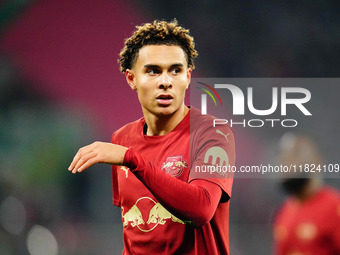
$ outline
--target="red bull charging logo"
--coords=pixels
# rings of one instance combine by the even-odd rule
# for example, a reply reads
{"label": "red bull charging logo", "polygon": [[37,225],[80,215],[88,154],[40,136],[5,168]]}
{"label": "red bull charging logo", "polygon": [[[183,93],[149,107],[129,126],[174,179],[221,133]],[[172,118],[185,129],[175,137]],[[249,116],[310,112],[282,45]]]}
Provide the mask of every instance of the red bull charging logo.
{"label": "red bull charging logo", "polygon": [[[186,223],[173,215],[162,206],[159,202],[155,202],[152,198],[148,197],[140,197],[136,202],[125,214],[124,211],[124,207],[122,207],[122,212],[123,226],[126,227],[129,225],[132,227],[137,227],[140,231],[145,232],[149,232],[156,228],[159,225],[163,225],[169,220],[177,223],[184,224]],[[138,208],[151,208],[148,213],[144,213]]]}

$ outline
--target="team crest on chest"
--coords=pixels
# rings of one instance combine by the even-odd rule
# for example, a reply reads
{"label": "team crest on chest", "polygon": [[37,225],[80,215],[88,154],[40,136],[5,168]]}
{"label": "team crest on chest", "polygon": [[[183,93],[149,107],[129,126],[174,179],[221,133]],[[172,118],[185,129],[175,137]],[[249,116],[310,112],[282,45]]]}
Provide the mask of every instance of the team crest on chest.
{"label": "team crest on chest", "polygon": [[172,156],[167,158],[165,162],[164,161],[161,168],[167,173],[172,176],[175,177],[177,177],[181,175],[183,171],[184,168],[188,168],[188,163],[184,160],[183,160],[182,156]]}

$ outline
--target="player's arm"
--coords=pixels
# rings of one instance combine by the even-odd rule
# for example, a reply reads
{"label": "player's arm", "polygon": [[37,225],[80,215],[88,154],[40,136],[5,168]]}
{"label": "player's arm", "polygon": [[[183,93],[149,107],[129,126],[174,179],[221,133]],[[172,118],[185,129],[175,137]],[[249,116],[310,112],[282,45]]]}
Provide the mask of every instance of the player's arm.
{"label": "player's arm", "polygon": [[74,173],[80,172],[97,163],[106,163],[116,165],[125,165],[144,183],[161,203],[165,207],[174,214],[183,220],[191,221],[196,226],[201,226],[208,222],[213,217],[222,194],[221,188],[217,185],[211,182],[203,180],[194,180],[189,184],[173,177],[158,169],[139,154],[133,150],[122,146],[108,143],[96,142],[78,150],[78,151],[68,169]]}

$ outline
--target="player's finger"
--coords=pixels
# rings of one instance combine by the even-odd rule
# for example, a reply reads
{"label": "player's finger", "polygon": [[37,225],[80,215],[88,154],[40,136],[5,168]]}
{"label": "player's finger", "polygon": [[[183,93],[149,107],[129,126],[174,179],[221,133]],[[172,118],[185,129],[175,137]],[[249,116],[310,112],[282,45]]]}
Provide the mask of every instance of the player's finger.
{"label": "player's finger", "polygon": [[84,155],[80,158],[79,159],[76,163],[73,169],[72,170],[73,173],[76,173],[79,168],[85,164],[88,160],[93,158],[96,157],[97,153],[96,153],[92,151],[90,152],[89,152]]}
{"label": "player's finger", "polygon": [[87,145],[89,146],[85,146],[81,148],[80,148],[74,157],[69,167],[68,168],[69,171],[72,171],[75,167],[75,166],[81,157],[87,154],[88,153],[92,152],[91,145]]}
{"label": "player's finger", "polygon": [[81,166],[77,169],[77,172],[81,172],[85,170],[91,166],[99,162],[98,161],[94,156],[93,158],[92,158],[87,161]]}

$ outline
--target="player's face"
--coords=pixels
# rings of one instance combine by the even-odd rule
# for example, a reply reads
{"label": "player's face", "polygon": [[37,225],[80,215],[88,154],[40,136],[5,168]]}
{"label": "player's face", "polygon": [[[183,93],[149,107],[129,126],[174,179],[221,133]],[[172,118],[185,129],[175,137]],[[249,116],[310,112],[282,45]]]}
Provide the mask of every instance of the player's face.
{"label": "player's face", "polygon": [[187,61],[183,50],[180,46],[157,45],[149,45],[141,48],[138,55],[136,62],[131,70],[127,70],[126,75],[127,80],[132,89],[137,91],[139,100],[141,104],[144,115],[167,116],[181,111],[185,109],[184,101],[185,93],[189,85],[191,76],[191,69],[187,67]]}

